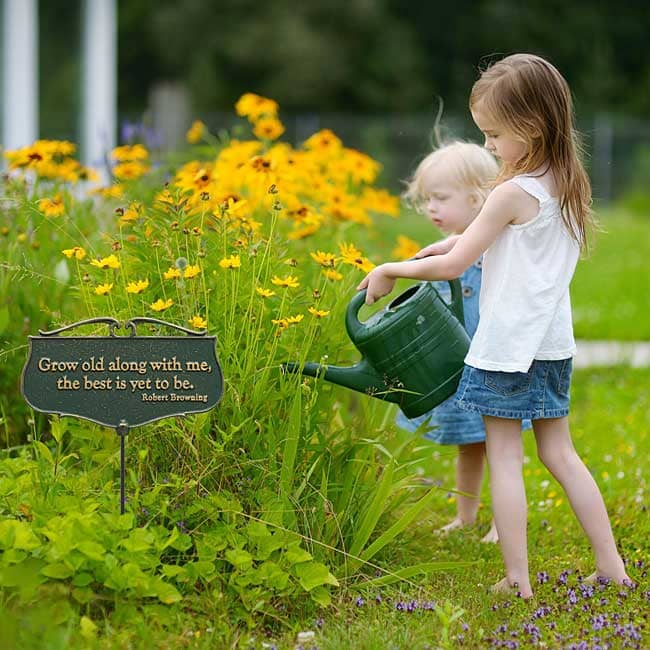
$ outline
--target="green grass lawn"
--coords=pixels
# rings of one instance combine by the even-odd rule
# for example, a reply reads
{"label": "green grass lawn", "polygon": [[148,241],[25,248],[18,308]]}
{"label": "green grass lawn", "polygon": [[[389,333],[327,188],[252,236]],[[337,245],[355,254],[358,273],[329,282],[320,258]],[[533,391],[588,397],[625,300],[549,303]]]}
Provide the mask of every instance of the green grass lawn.
{"label": "green grass lawn", "polygon": [[[622,209],[608,208],[596,210],[603,230],[596,235],[594,248],[589,256],[579,262],[571,287],[575,337],[584,339],[650,340],[650,216],[635,215]],[[443,237],[424,217],[414,213],[404,212],[403,218],[395,221],[384,220],[379,228],[382,236],[377,238],[378,252],[372,257],[376,262],[389,260],[398,235],[403,234],[424,245]]]}
{"label": "green grass lawn", "polygon": [[[650,522],[647,499],[650,464],[647,452],[650,436],[649,369],[612,368],[575,371],[571,420],[575,446],[597,480],[606,502],[618,544],[627,563],[629,575],[639,584],[633,591],[611,585],[596,588],[594,595],[579,583],[578,576],[590,574],[594,568],[589,546],[560,488],[536,457],[532,432],[525,433],[525,477],[529,506],[529,546],[531,573],[537,593],[532,603],[492,596],[486,590],[504,574],[498,546],[481,544],[480,537],[488,530],[490,517],[488,485],[484,486],[485,507],[480,510],[478,527],[455,532],[442,539],[432,532],[454,517],[453,495],[444,488],[454,486],[455,450],[431,444],[431,464],[423,471],[443,486],[436,506],[407,533],[384,561],[396,567],[428,561],[474,560],[476,564],[469,568],[435,573],[413,585],[349,593],[332,612],[324,613],[320,631],[310,620],[297,627],[317,631],[315,645],[321,650],[344,649],[435,648],[444,643],[445,618],[455,611],[464,610],[455,623],[447,624],[451,647],[498,647],[500,641],[518,641],[520,647],[533,647],[536,637],[548,647],[571,647],[571,643],[586,642],[589,649],[607,640],[611,647],[648,647],[647,615],[650,595],[646,573],[650,557]],[[451,604],[448,612],[432,610],[433,605]],[[279,648],[292,648],[288,637],[281,642],[275,641]],[[394,443],[406,435],[396,431]]]}

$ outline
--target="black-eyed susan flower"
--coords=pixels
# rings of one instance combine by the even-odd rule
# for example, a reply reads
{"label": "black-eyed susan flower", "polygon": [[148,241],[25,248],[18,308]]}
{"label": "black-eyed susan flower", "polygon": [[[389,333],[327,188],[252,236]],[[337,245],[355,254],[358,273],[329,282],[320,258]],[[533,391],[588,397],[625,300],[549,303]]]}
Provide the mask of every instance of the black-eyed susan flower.
{"label": "black-eyed susan flower", "polygon": [[342,147],[342,142],[330,129],[324,129],[314,134],[304,142],[304,147],[319,153],[325,153],[338,152]]}
{"label": "black-eyed susan flower", "polygon": [[333,269],[325,269],[324,268],[323,273],[328,280],[335,281],[339,281],[343,279],[343,275],[339,272]]}
{"label": "black-eyed susan flower", "polygon": [[112,171],[116,179],[123,180],[136,180],[145,174],[150,170],[150,166],[139,161],[128,161],[115,165]]}
{"label": "black-eyed susan flower", "polygon": [[326,268],[334,267],[335,263],[335,254],[318,251],[316,253],[310,253],[311,256],[317,263]]}
{"label": "black-eyed susan flower", "polygon": [[241,267],[241,261],[239,255],[232,255],[219,261],[219,267],[226,269],[233,269]]}
{"label": "black-eyed susan flower", "polygon": [[61,196],[58,194],[51,198],[43,198],[38,201],[39,210],[47,217],[57,217],[63,215],[65,211],[65,207]]}
{"label": "black-eyed susan flower", "polygon": [[276,116],[279,108],[277,102],[271,99],[252,93],[246,93],[239,98],[235,105],[235,109],[238,115],[243,117],[247,117],[251,122],[255,122],[263,116]]}
{"label": "black-eyed susan flower", "polygon": [[320,310],[313,307],[309,307],[307,311],[317,318],[322,318],[330,314],[330,310]]}
{"label": "black-eyed susan flower", "polygon": [[275,275],[271,280],[272,283],[278,286],[285,288],[297,288],[300,284],[297,277],[289,275],[284,278],[280,278],[279,276]]}
{"label": "black-eyed susan flower", "polygon": [[253,131],[254,135],[260,139],[274,140],[284,133],[285,129],[284,125],[276,118],[272,117],[263,118],[256,122]]}
{"label": "black-eyed susan flower", "polygon": [[104,283],[106,284],[101,284],[96,286],[93,292],[97,295],[107,295],[111,291],[113,287],[113,283]]}
{"label": "black-eyed susan flower", "polygon": [[147,150],[142,144],[135,144],[133,145],[124,145],[114,148],[111,153],[111,158],[117,161],[127,161],[146,160],[150,156]]}
{"label": "black-eyed susan flower", "polygon": [[256,292],[261,296],[265,298],[267,298],[276,295],[276,293],[272,290],[259,287],[256,287]]}
{"label": "black-eyed susan flower", "polygon": [[294,316],[289,316],[285,319],[289,325],[296,324],[300,323],[304,318],[304,314],[298,314]]}
{"label": "black-eyed susan flower", "polygon": [[126,287],[127,293],[138,294],[143,292],[149,285],[149,281],[145,279],[146,280],[141,280],[129,282]]}
{"label": "black-eyed susan flower", "polygon": [[191,279],[197,276],[201,273],[201,269],[199,265],[187,265],[183,272],[183,277],[186,279]]}
{"label": "black-eyed susan flower", "polygon": [[192,144],[196,144],[201,140],[203,136],[206,131],[206,127],[204,123],[199,120],[195,120],[190,127],[186,134],[186,139],[188,143]]}
{"label": "black-eyed susan flower", "polygon": [[75,247],[68,249],[63,250],[62,253],[69,259],[74,258],[78,260],[82,260],[86,255],[86,251],[82,247],[76,246]]}
{"label": "black-eyed susan flower", "polygon": [[400,234],[397,239],[397,246],[393,249],[392,254],[393,257],[398,259],[405,260],[412,258],[420,250],[421,246],[413,240]]}
{"label": "black-eyed susan flower", "polygon": [[188,321],[190,326],[196,329],[201,330],[207,328],[207,322],[204,318],[199,315],[195,315]]}
{"label": "black-eyed susan flower", "polygon": [[177,279],[181,277],[181,273],[180,269],[172,267],[169,267],[169,269],[163,273],[163,275],[164,279],[168,280],[173,279]]}
{"label": "black-eyed susan flower", "polygon": [[116,255],[112,254],[104,258],[97,259],[91,260],[90,265],[103,269],[118,269],[120,266],[120,262]]}
{"label": "black-eyed susan flower", "polygon": [[153,311],[160,312],[165,310],[172,306],[173,302],[172,299],[167,299],[163,301],[162,299],[158,299],[153,303],[150,304],[150,307]]}

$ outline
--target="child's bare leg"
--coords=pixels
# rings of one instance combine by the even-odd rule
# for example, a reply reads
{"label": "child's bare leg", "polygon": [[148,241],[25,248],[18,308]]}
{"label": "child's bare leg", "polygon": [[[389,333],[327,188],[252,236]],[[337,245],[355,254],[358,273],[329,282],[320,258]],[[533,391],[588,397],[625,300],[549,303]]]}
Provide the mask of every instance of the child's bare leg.
{"label": "child's bare leg", "polygon": [[606,508],[600,491],[594,479],[576,452],[571,439],[567,417],[538,420],[533,422],[539,458],[562,486],[576,515],[590,542],[595,555],[596,567],[596,575],[609,578],[619,583],[629,579],[616,546]]}
{"label": "child's bare leg", "polygon": [[458,446],[458,456],[456,466],[456,489],[467,495],[456,494],[457,508],[457,514],[454,520],[440,529],[439,533],[443,533],[475,523],[479,502],[479,495],[483,477],[485,446],[483,442]]}
{"label": "child's bare leg", "polygon": [[523,466],[523,445],[521,433],[521,421],[484,416],[487,454],[490,471],[490,484],[494,516],[498,533],[500,546],[506,569],[506,578],[494,586],[495,591],[503,591],[513,588],[520,592],[523,598],[533,597],[529,578],[527,546],[527,504],[522,472]]}

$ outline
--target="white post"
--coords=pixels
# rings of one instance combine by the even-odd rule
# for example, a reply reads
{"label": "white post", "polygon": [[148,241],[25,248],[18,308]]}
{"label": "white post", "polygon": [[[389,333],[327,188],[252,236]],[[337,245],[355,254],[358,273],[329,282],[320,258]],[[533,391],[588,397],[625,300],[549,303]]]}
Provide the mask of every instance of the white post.
{"label": "white post", "polygon": [[3,11],[2,58],[3,62],[2,87],[3,116],[2,133],[2,144],[5,149],[14,149],[33,143],[38,137],[38,0],[4,0]]}
{"label": "white post", "polygon": [[116,0],[84,0],[83,40],[82,139],[82,158],[84,163],[103,172],[103,182],[108,178],[107,170],[103,166],[106,156],[116,144],[117,116],[117,9]]}

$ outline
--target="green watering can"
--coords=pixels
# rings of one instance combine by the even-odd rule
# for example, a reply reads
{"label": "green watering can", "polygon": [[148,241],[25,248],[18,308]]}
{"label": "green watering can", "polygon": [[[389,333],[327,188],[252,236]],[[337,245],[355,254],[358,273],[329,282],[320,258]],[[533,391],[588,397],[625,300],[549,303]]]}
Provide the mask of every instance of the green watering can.
{"label": "green watering can", "polygon": [[325,380],[399,405],[406,416],[412,418],[423,415],[455,393],[459,382],[470,341],[464,327],[461,283],[455,279],[449,282],[451,289],[451,304],[447,303],[439,294],[432,283],[426,282],[411,286],[393,300],[388,306],[374,314],[364,322],[359,321],[358,312],[365,302],[366,290],[359,291],[347,306],[346,327],[349,337],[362,354],[362,358],[355,366],[345,367],[307,363],[302,368],[296,363],[283,364],[286,372],[299,372],[311,376],[323,376]]}

